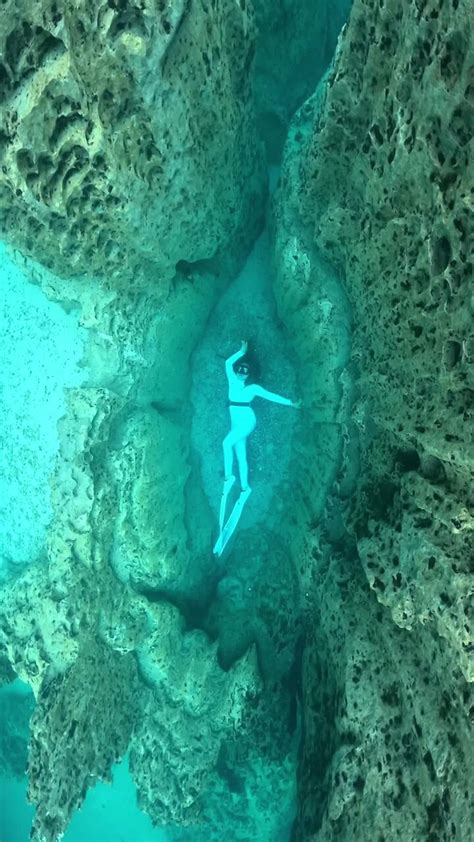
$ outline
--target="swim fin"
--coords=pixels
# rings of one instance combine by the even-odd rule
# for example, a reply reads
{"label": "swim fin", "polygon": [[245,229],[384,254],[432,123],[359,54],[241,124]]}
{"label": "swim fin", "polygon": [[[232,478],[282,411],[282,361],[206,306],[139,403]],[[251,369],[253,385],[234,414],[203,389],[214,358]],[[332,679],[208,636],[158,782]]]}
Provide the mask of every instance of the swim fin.
{"label": "swim fin", "polygon": [[244,507],[251,492],[251,487],[246,487],[248,488],[241,492],[223,529],[221,529],[220,534],[213,551],[216,556],[221,556],[228,542],[232,536],[238,524]]}
{"label": "swim fin", "polygon": [[225,514],[228,496],[234,484],[236,476],[232,475],[224,481],[224,483],[220,506],[219,519],[219,529],[220,533],[222,532],[224,525]]}

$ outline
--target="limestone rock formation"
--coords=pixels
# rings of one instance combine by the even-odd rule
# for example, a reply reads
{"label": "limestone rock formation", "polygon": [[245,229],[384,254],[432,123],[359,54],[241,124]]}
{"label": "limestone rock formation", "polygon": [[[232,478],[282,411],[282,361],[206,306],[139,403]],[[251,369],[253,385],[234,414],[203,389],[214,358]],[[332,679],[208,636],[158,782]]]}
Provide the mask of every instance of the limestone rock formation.
{"label": "limestone rock formation", "polygon": [[110,769],[112,763],[120,759],[126,751],[136,719],[137,677],[135,661],[131,654],[124,656],[91,639],[82,648],[73,668],[63,675],[50,675],[42,685],[30,728],[29,773],[29,799],[38,805],[33,824],[32,837],[56,839],[62,835],[74,810],[80,807],[92,780],[111,780]]}
{"label": "limestone rock formation", "polygon": [[2,123],[0,192],[2,212],[1,225],[8,238],[58,273],[68,276],[82,273],[118,276],[142,285],[154,268],[167,277],[173,276],[176,262],[207,258],[252,227],[253,212],[249,208],[261,196],[262,155],[251,108],[249,64],[253,49],[254,29],[251,6],[230,0],[217,4],[176,2],[88,3],[83,0],[66,4],[9,0],[2,7],[0,31]]}
{"label": "limestone rock formation", "polygon": [[[221,669],[217,659],[217,643],[211,649],[207,636],[201,631],[186,632],[176,609],[166,605],[155,608],[156,632],[151,634],[138,651],[139,671],[152,691],[144,695],[139,725],[136,729],[131,744],[131,772],[139,793],[139,804],[155,823],[184,826],[201,823],[202,804],[197,795],[207,791],[212,774],[215,770],[223,738],[245,730],[248,702],[261,690],[254,650],[250,652],[226,673]],[[211,823],[209,834],[214,830]]]}
{"label": "limestone rock formation", "polygon": [[[473,553],[471,404],[472,400],[472,196],[473,52],[468,0],[356,0],[329,74],[292,120],[273,215],[274,297],[297,367],[304,404],[292,443],[292,456],[274,483],[279,499],[268,519],[240,533],[224,568],[210,553],[214,520],[191,439],[191,359],[220,295],[238,271],[261,226],[266,190],[262,136],[273,159],[292,108],[322,70],[302,36],[320,31],[312,4],[255,2],[257,25],[247,0],[105,0],[98,3],[4,0],[0,24],[0,223],[2,235],[23,254],[24,270],[49,298],[76,312],[85,337],[84,384],[67,392],[58,456],[50,471],[53,514],[43,551],[0,592],[0,684],[19,677],[32,687],[37,704],[30,724],[29,795],[36,808],[34,842],[56,842],[97,779],[110,780],[112,765],[128,752],[139,803],[155,824],[171,824],[172,840],[217,840],[321,842],[420,840],[462,842],[469,837],[469,775],[473,764],[468,725],[473,644],[467,578]],[[274,54],[288,31],[294,34],[288,63],[276,66]],[[256,44],[257,30],[269,36]]]}
{"label": "limestone rock formation", "polygon": [[[469,2],[403,2],[356,0],[326,84],[301,110],[290,131],[276,214],[276,245],[280,268],[276,291],[296,348],[302,344],[299,331],[324,284],[321,260],[332,266],[341,278],[353,314],[352,360],[338,380],[346,383],[349,406],[335,478],[315,515],[314,562],[306,548],[306,564],[319,610],[305,654],[305,741],[300,772],[300,806],[295,838],[303,840],[394,839],[468,839],[473,825],[466,782],[472,762],[468,717],[471,694],[473,632],[470,617],[468,575],[474,557],[472,403],[472,205],[473,45]],[[349,505],[344,494],[350,477],[356,493]],[[312,472],[314,484],[320,464],[316,453]]]}
{"label": "limestone rock formation", "polygon": [[[178,704],[184,733],[200,726],[187,701],[199,676],[187,669],[193,658],[211,673],[195,703],[202,718],[216,692],[225,713],[214,721],[212,752],[201,760],[193,758],[193,784],[185,796],[190,813],[198,811],[207,773],[228,730],[236,729],[259,681],[256,663],[250,656],[224,676],[215,656],[216,645],[203,634],[184,636],[182,614],[174,607],[167,622],[157,623],[157,606],[134,588],[183,582],[185,572],[197,570],[204,584],[209,570],[197,563],[204,546],[209,556],[211,522],[208,504],[200,495],[200,479],[190,453],[189,358],[219,293],[240,264],[261,223],[266,188],[262,146],[257,133],[250,90],[250,67],[255,35],[251,9],[244,3],[130,3],[31,4],[25,1],[3,4],[0,25],[2,97],[0,200],[2,233],[8,241],[44,265],[25,260],[28,276],[65,309],[75,308],[85,332],[84,386],[68,391],[66,413],[59,425],[60,451],[51,471],[52,520],[42,556],[1,589],[0,638],[2,657],[35,692],[37,705],[31,727],[29,798],[37,805],[33,836],[46,842],[58,839],[96,779],[109,779],[112,764],[127,752],[132,727],[164,757],[175,736],[161,727]],[[152,661],[171,638],[185,642],[172,656],[177,683],[171,700],[156,691],[156,671],[143,676],[141,658],[152,633]],[[151,780],[134,764],[139,797],[155,821],[181,820],[183,805],[172,801],[158,809],[163,779]],[[185,757],[180,768],[164,770],[171,780],[187,780]],[[135,756],[140,752],[140,738],[136,735]]]}

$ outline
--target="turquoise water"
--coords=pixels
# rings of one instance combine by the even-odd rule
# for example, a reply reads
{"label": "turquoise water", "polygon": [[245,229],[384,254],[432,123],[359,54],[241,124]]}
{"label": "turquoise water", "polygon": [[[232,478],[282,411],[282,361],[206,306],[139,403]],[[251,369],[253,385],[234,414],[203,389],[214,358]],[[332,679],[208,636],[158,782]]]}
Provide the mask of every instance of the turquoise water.
{"label": "turquoise water", "polygon": [[83,0],[1,0],[0,5],[0,842],[431,842],[472,842],[472,791],[472,616],[473,500],[472,166],[474,107],[472,0]]}
{"label": "turquoise water", "polygon": [[[228,333],[237,337],[250,330],[257,346],[271,352],[273,345],[278,348],[265,368],[266,386],[294,396],[297,388],[294,366],[277,323],[275,305],[270,292],[270,249],[267,232],[256,243],[241,271],[219,301],[193,359],[194,383],[207,376],[209,389],[192,389],[191,398],[194,404],[192,430],[195,450],[199,457],[202,482],[216,521],[221,483],[221,439],[227,428],[225,381],[217,402],[222,411],[215,412],[216,397],[209,374],[209,358],[216,358],[213,380],[217,380],[224,360],[216,350],[229,347]],[[24,422],[35,426],[35,439],[42,438],[45,429],[52,434],[65,408],[63,391],[81,384],[88,373],[81,358],[83,333],[74,312],[67,314],[33,285],[5,257],[3,267],[7,279],[14,275],[16,284],[8,288],[10,298],[3,314],[7,324],[16,307],[27,306],[36,332],[15,339],[25,367],[20,370],[25,391],[21,402]],[[272,751],[266,760],[258,751],[242,765],[223,762],[215,792],[207,796],[213,831],[216,827],[216,803],[222,802],[222,827],[236,824],[235,839],[254,839],[263,807],[266,827],[260,838],[285,841],[289,836],[295,812],[295,776],[299,732],[284,739],[287,744],[280,757]],[[155,828],[146,814],[138,808],[136,786],[130,774],[128,756],[112,766],[110,783],[96,782],[73,817],[63,838],[68,842],[151,842],[165,839],[198,842],[208,834],[199,828]],[[296,420],[283,407],[271,406],[259,412],[259,427],[249,452],[255,495],[240,523],[242,537],[264,521],[267,529],[275,528],[284,516],[286,506],[275,491],[288,474]],[[265,588],[270,603],[281,588],[282,601],[291,600],[284,560],[277,557],[270,567],[271,584],[262,558],[246,557],[246,543],[241,554],[222,563],[219,589],[227,620],[219,633],[225,636],[227,650],[222,649],[226,669],[251,642],[241,624],[243,616],[249,623],[255,594]],[[24,467],[21,471],[26,480],[17,504],[4,512],[3,522],[14,521],[10,529],[39,547],[43,546],[51,513],[47,478],[57,458],[57,438],[51,435],[53,444],[37,453],[33,468],[36,481],[31,483]],[[11,748],[7,739],[2,747],[6,763],[0,778],[3,797],[0,830],[1,842],[23,842],[28,839],[35,809],[27,801],[28,776],[7,766]],[[268,677],[272,671],[281,674],[278,657],[265,629],[256,633],[261,667]],[[26,763],[29,734],[27,720],[15,722],[15,703],[9,709],[4,726],[7,735],[15,726]],[[275,710],[268,712],[273,729],[286,731],[289,701],[285,694]],[[27,686],[17,681],[0,691],[0,696],[16,699],[27,693],[32,706],[35,701]],[[28,551],[4,569],[6,581],[21,574]],[[33,529],[25,527],[33,507],[44,507],[44,518],[34,518]],[[202,621],[207,633],[214,637],[216,618],[210,615]],[[31,442],[31,427],[26,431],[12,419],[11,428]],[[265,803],[273,790],[278,792],[278,809]],[[29,342],[33,343],[39,375],[44,374],[44,386],[33,364]],[[68,352],[59,356],[51,352],[51,344],[60,349],[63,340]],[[48,333],[43,334],[43,312],[48,312]],[[50,395],[49,401],[37,396],[37,387]],[[30,391],[28,385],[31,370],[36,375]],[[40,554],[34,564],[46,564],[46,558]],[[280,703],[283,722],[278,723]],[[18,454],[24,454],[20,439]],[[8,451],[2,451],[11,465]],[[20,516],[26,521],[18,528]]]}
{"label": "turquoise water", "polygon": [[77,312],[67,312],[57,303],[48,299],[39,287],[30,282],[35,266],[18,264],[11,253],[0,243],[1,298],[0,302],[1,364],[2,371],[0,417],[0,518],[2,525],[0,536],[0,579],[19,571],[24,563],[39,556],[44,545],[47,527],[52,515],[49,478],[59,444],[57,424],[66,409],[64,389],[78,386],[84,378],[81,362],[85,332],[79,328]]}
{"label": "turquoise water", "polygon": [[[342,446],[335,431],[341,392],[338,376],[348,357],[350,317],[337,275],[320,263],[318,302],[308,304],[319,362],[297,356],[308,324],[294,320],[291,336],[283,316],[301,307],[305,272],[296,278],[294,302],[277,284],[274,195],[290,120],[326,70],[351,3],[277,4],[256,3],[257,30],[245,4],[223,1],[211,25],[206,4],[158,4],[160,11],[110,1],[87,26],[75,11],[40,14],[22,7],[5,47],[5,131],[0,131],[7,180],[1,186],[0,297],[0,842],[172,842],[291,842],[298,805],[297,779],[304,734],[301,705],[304,620],[311,589],[298,566],[302,546],[291,544],[290,534],[301,534],[294,500],[302,500],[309,440],[318,470],[318,488],[308,492],[321,510]],[[286,400],[286,405],[260,401],[247,452],[252,493],[222,558],[215,553],[223,482],[222,441],[230,426],[224,361],[248,340],[254,380]],[[93,77],[87,57],[99,54],[98,31],[112,64]],[[315,426],[311,401],[300,410],[308,368],[318,370],[311,384],[320,419]],[[212,45],[187,56],[189,37]],[[166,143],[176,135],[177,149],[166,163]],[[242,490],[238,475],[227,516]],[[223,86],[230,103],[217,100]],[[169,108],[176,125],[165,125]],[[302,246],[289,243],[287,256]]]}
{"label": "turquoise water", "polygon": [[[128,772],[128,759],[124,758],[122,762],[113,766],[113,784],[99,783],[89,792],[83,805],[73,818],[63,839],[67,842],[129,842],[133,840],[143,842],[164,842],[167,838],[165,833],[153,827],[150,820],[138,808],[136,802],[136,790]],[[8,770],[2,769],[0,780],[2,803],[0,811],[0,839],[4,842],[23,842],[29,838],[34,809],[27,801],[27,775],[15,776],[7,774]],[[5,711],[1,704],[1,695],[19,695],[25,692],[27,688],[20,688],[16,682],[11,688],[2,691],[0,698],[0,710],[5,716]]]}

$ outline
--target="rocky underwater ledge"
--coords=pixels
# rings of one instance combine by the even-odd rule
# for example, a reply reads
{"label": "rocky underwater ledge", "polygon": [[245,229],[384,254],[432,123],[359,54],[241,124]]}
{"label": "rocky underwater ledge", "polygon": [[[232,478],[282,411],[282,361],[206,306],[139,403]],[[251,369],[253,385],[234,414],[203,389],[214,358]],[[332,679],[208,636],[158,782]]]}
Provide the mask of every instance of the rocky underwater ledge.
{"label": "rocky underwater ledge", "polygon": [[[51,451],[32,446],[28,470],[33,474],[48,465],[52,516],[46,527],[38,521],[31,559],[11,545],[8,573],[0,584],[0,679],[6,687],[18,677],[32,689],[36,704],[8,714],[7,734],[20,735],[16,757],[11,740],[0,741],[3,767],[21,775],[27,718],[29,799],[36,807],[31,837],[39,842],[59,840],[95,782],[111,779],[112,765],[127,754],[140,808],[174,840],[218,839],[309,842],[417,840],[467,842],[474,826],[468,774],[473,765],[472,718],[473,396],[472,198],[473,194],[474,54],[469,0],[355,0],[332,55],[349,4],[214,2],[73,3],[63,10],[52,2],[3,4],[0,22],[2,97],[0,224],[25,300],[31,283],[65,318],[78,369],[51,365],[50,342],[38,335],[32,381],[43,358],[48,390],[65,393],[51,417],[59,436]],[[254,442],[255,500],[222,562],[213,556],[219,487],[221,402],[217,372],[247,328],[261,351],[262,376],[268,385],[301,393],[303,408],[295,424],[268,413]],[[37,482],[20,511],[2,511],[6,531],[28,522],[27,512],[43,512],[45,486]],[[281,162],[275,193],[269,198],[268,165]],[[7,352],[23,353],[21,330]],[[286,49],[287,63],[274,61]]]}

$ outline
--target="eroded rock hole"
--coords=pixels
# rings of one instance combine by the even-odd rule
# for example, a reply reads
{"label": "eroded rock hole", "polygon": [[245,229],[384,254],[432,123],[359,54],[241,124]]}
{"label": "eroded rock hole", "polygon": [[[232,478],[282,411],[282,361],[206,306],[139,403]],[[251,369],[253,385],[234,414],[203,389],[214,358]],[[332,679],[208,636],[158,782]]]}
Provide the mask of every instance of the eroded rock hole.
{"label": "eroded rock hole", "polygon": [[433,273],[436,275],[442,274],[448,266],[451,260],[452,252],[451,243],[447,235],[443,235],[436,238],[432,244],[432,265]]}
{"label": "eroded rock hole", "polygon": [[115,38],[126,32],[130,32],[142,37],[146,36],[146,26],[142,12],[137,8],[127,9],[124,6],[124,10],[119,13],[114,19],[111,24],[108,34],[111,38]]}
{"label": "eroded rock hole", "polygon": [[443,354],[444,365],[448,370],[453,369],[457,365],[461,358],[462,352],[462,347],[460,343],[454,340],[450,340],[445,343]]}
{"label": "eroded rock hole", "polygon": [[456,32],[447,39],[442,53],[440,59],[440,67],[441,77],[448,87],[454,86],[459,78],[465,58],[467,45],[464,35],[459,32]]}

